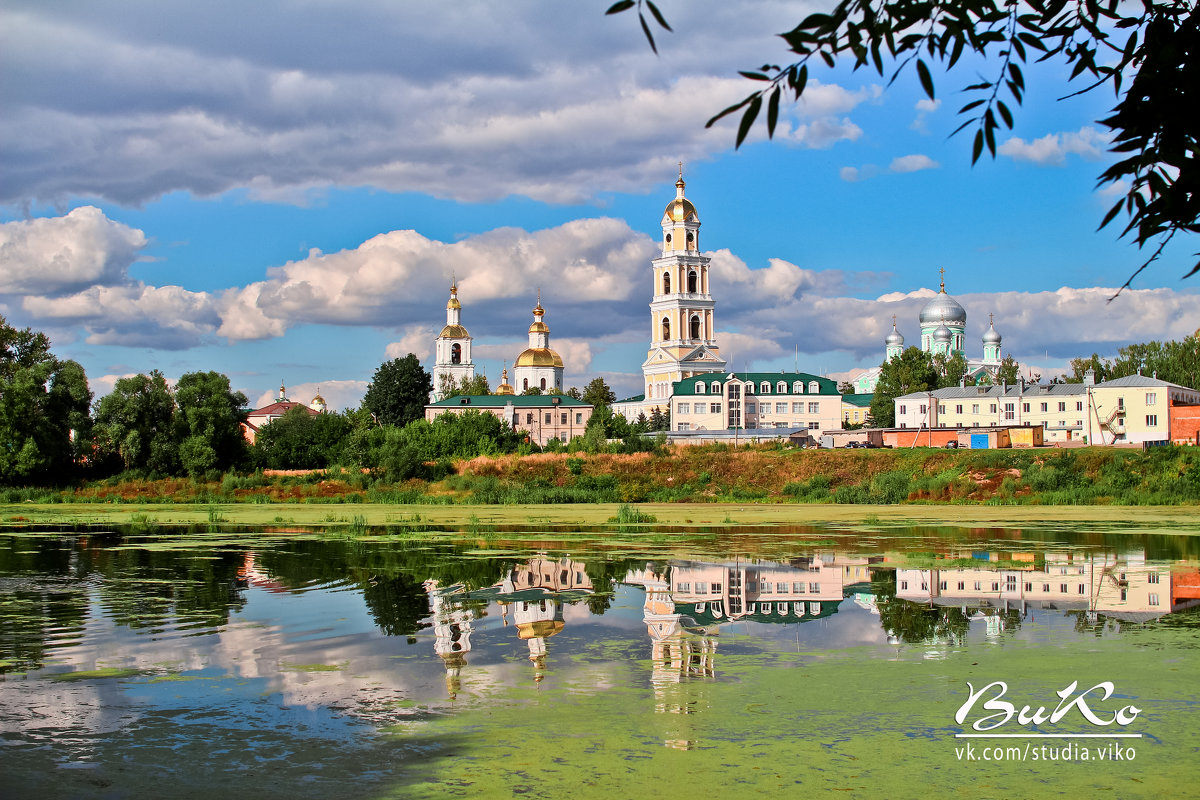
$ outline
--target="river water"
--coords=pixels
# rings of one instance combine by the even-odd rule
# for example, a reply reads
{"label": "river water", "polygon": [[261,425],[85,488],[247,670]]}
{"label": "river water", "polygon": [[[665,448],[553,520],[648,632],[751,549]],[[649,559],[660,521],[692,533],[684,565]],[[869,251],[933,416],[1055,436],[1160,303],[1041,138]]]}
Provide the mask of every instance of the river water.
{"label": "river water", "polygon": [[1074,531],[1057,527],[982,529],[860,526],[700,530],[433,530],[415,526],[374,531],[205,529],[7,530],[0,535],[0,796],[8,798],[279,797],[625,797],[698,798],[755,796],[966,797],[1197,796],[1200,664],[1200,537],[1162,532]]}

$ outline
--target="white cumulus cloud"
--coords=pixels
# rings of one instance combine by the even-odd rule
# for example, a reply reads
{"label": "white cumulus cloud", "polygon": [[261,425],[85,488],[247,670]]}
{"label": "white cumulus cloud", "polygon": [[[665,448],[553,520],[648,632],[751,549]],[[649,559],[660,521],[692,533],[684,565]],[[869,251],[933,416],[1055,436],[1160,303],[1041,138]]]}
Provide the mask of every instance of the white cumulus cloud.
{"label": "white cumulus cloud", "polygon": [[1000,155],[1008,156],[1016,160],[1035,164],[1039,166],[1060,166],[1064,164],[1068,155],[1075,154],[1087,160],[1097,160],[1102,158],[1110,142],[1110,138],[1091,126],[1084,126],[1078,132],[1052,133],[1028,142],[1019,137],[1010,138],[998,146],[997,151]]}

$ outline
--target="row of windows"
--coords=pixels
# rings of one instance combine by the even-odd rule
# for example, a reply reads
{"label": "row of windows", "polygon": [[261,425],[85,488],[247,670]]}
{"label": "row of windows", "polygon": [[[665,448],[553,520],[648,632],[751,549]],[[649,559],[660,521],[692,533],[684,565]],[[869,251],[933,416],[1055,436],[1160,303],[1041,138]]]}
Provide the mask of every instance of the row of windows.
{"label": "row of windows", "polygon": [[[790,407],[790,414],[805,414],[805,402],[791,402]],[[774,414],[785,414],[789,412],[789,404],[785,402],[775,402],[774,407]],[[811,414],[816,414],[820,412],[820,402],[808,402],[806,411]],[[770,414],[772,409],[772,403],[764,402],[760,404],[760,414],[766,416]],[[756,414],[756,404],[748,401],[745,408],[748,414]],[[686,412],[682,406],[687,404],[681,404],[681,411]]]}
{"label": "row of windows", "polygon": [[[697,381],[695,385],[695,393],[700,394],[708,392],[718,395],[722,390],[722,384],[718,381],[711,381],[706,390],[706,384],[702,381]],[[791,384],[791,394],[805,394],[805,384],[801,381],[796,381]],[[771,382],[763,381],[758,386],[757,394],[770,394],[772,387]],[[788,394],[788,384],[784,381],[780,381],[775,384],[775,394]],[[819,382],[814,380],[808,383],[807,388],[809,394],[820,393],[820,387]],[[755,394],[755,383],[747,382],[742,385],[746,394]]]}
{"label": "row of windows", "polygon": [[[553,424],[553,412],[544,412],[544,424]],[[534,424],[534,412],[528,412],[525,416],[525,424],[530,425]],[[569,414],[563,411],[560,415],[560,425],[568,425]],[[575,415],[575,424],[579,425],[583,423],[583,413],[578,411]],[[514,419],[514,428],[518,423],[518,419]],[[519,414],[514,416],[519,418]]]}
{"label": "row of windows", "polygon": [[682,414],[686,414],[693,413],[693,407],[696,414],[704,414],[711,413],[718,414],[722,412],[722,403],[705,403],[699,402],[695,403],[679,402],[677,405],[677,413]]}

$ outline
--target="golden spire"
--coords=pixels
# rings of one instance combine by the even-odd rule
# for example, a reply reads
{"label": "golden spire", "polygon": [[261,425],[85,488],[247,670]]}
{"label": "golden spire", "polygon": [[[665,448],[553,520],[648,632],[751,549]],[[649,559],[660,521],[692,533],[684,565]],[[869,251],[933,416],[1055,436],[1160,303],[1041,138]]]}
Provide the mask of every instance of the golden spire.
{"label": "golden spire", "polygon": [[941,277],[940,285],[940,289],[941,293],[945,293],[944,279],[944,275],[945,271],[944,268],[939,268],[939,272]]}

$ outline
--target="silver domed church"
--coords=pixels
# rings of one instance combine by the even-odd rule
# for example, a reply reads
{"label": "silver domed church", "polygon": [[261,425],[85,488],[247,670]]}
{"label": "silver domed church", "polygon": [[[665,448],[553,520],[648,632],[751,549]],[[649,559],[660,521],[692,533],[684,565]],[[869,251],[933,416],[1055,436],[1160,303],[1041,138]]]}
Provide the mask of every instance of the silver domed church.
{"label": "silver domed church", "polygon": [[470,380],[476,375],[471,355],[472,338],[465,327],[461,324],[461,303],[459,299],[456,281],[452,281],[449,299],[446,306],[446,323],[435,341],[435,365],[433,375],[433,400],[438,401],[446,397],[446,385],[451,383],[458,385],[464,379]]}
{"label": "silver domed church", "polygon": [[[920,310],[919,321],[921,334],[920,349],[926,352],[948,356],[963,355],[967,363],[966,377],[977,382],[986,375],[995,377],[1001,362],[1001,337],[994,327],[994,322],[989,315],[989,326],[982,336],[983,355],[981,359],[965,358],[966,311],[955,299],[946,293],[943,268],[939,292]],[[893,329],[885,338],[885,362],[899,356],[904,349],[905,338],[898,330],[895,316],[893,316]],[[882,367],[874,367],[852,379],[856,394],[868,394],[873,393]]]}

